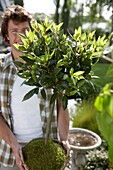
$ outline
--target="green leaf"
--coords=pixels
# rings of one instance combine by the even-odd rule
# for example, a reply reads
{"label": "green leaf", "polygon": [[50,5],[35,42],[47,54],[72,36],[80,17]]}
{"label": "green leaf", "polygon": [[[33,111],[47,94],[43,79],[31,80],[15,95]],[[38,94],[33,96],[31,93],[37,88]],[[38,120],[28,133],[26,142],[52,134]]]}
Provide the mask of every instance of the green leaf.
{"label": "green leaf", "polygon": [[76,94],[77,92],[77,90],[74,90],[70,92],[70,96],[72,96]]}
{"label": "green leaf", "polygon": [[110,98],[110,85],[108,84],[106,84],[100,93],[95,100],[95,103],[94,104],[98,111],[99,110],[100,112],[105,109],[109,106]]}
{"label": "green leaf", "polygon": [[41,93],[42,97],[46,100],[46,93],[44,87],[42,90],[41,88]]}
{"label": "green leaf", "polygon": [[57,97],[57,93],[53,93],[55,94],[52,94],[50,101],[50,105],[55,102],[55,101]]}
{"label": "green leaf", "polygon": [[[19,35],[23,43],[25,48],[28,48],[29,44],[29,39],[27,38],[28,37],[22,34],[20,32]],[[28,31],[27,30],[27,32],[28,32]]]}
{"label": "green leaf", "polygon": [[26,62],[31,65],[35,62],[33,60],[36,58],[31,57],[28,55],[26,56],[21,56],[22,59]]}
{"label": "green leaf", "polygon": [[44,24],[46,27],[46,32],[51,30],[52,31],[53,30],[52,25],[53,27],[53,23],[47,23],[45,24],[44,22]]}
{"label": "green leaf", "polygon": [[62,27],[63,23],[58,24],[60,25],[56,25],[54,24],[53,26],[54,28],[57,32],[60,31],[61,27]]}
{"label": "green leaf", "polygon": [[35,94],[37,88],[33,88],[35,89],[30,90],[24,97],[22,101],[28,100],[30,98]]}
{"label": "green leaf", "polygon": [[35,74],[34,70],[31,70],[31,76],[34,82],[36,83],[37,82],[37,78]]}
{"label": "green leaf", "polygon": [[113,118],[113,96],[111,94],[109,97],[109,102],[107,106],[106,104],[106,109],[110,116]]}
{"label": "green leaf", "polygon": [[101,112],[103,109],[103,97],[101,96],[97,96],[96,100],[95,101],[94,106],[95,106],[97,110]]}
{"label": "green leaf", "polygon": [[35,31],[30,30],[27,34],[28,39],[29,37],[30,42],[34,42],[35,36],[36,38]]}
{"label": "green leaf", "polygon": [[96,64],[99,60],[99,57],[97,55],[96,57],[92,57],[92,64]]}
{"label": "green leaf", "polygon": [[113,130],[113,117],[112,120],[109,114],[105,114],[107,113],[103,111],[103,112],[100,113],[99,111],[96,116],[97,120],[97,122],[99,129],[101,133],[109,144],[109,140],[110,142],[111,140],[113,145],[113,134],[112,136]]}
{"label": "green leaf", "polygon": [[60,59],[57,63],[57,67],[63,66],[64,64],[63,63],[63,59]]}
{"label": "green leaf", "polygon": [[112,163],[113,165],[113,140],[109,141],[109,150],[108,151],[109,159]]}
{"label": "green leaf", "polygon": [[46,45],[49,45],[51,41],[51,39],[48,35],[47,37],[46,35],[45,40]]}
{"label": "green leaf", "polygon": [[91,41],[95,34],[95,29],[94,31],[89,33],[88,36],[88,40]]}
{"label": "green leaf", "polygon": [[26,50],[24,46],[17,44],[13,44],[17,50],[18,49],[20,51],[25,51]]}
{"label": "green leaf", "polygon": [[83,33],[81,36],[81,40],[83,41],[86,40],[86,33]]}
{"label": "green leaf", "polygon": [[15,61],[13,61],[16,66],[21,68],[23,66],[23,62],[14,60]]}
{"label": "green leaf", "polygon": [[22,40],[28,38],[23,34],[19,33],[19,37],[20,36]]}
{"label": "green leaf", "polygon": [[83,74],[85,72],[83,71],[78,71],[74,73],[73,76],[76,77],[77,77]]}
{"label": "green leaf", "polygon": [[74,69],[75,68],[71,68],[70,71],[70,75],[73,75]]}
{"label": "green leaf", "polygon": [[35,93],[38,94],[39,92],[39,87],[35,88]]}
{"label": "green leaf", "polygon": [[113,72],[113,63],[111,63],[108,68],[106,76],[111,76],[112,78]]}
{"label": "green leaf", "polygon": [[34,86],[34,82],[32,78],[28,78],[30,79],[24,81],[24,84],[31,86]]}
{"label": "green leaf", "polygon": [[77,31],[77,29],[75,29],[75,31],[74,36],[73,34],[74,39],[79,40],[77,39],[81,36],[82,30],[80,26]]}
{"label": "green leaf", "polygon": [[62,70],[62,68],[55,68],[53,73],[56,77]]}
{"label": "green leaf", "polygon": [[77,82],[77,86],[80,87],[84,85],[85,81],[86,80],[82,79]]}
{"label": "green leaf", "polygon": [[63,109],[65,110],[66,109],[68,104],[68,100],[66,96],[63,96],[62,101]]}
{"label": "green leaf", "polygon": [[44,28],[43,25],[42,25],[38,23],[38,26],[42,33],[44,32]]}
{"label": "green leaf", "polygon": [[[30,23],[33,29],[36,30],[37,30],[38,24],[38,22],[36,20]],[[27,32],[26,30],[26,36],[27,34],[28,30]]]}
{"label": "green leaf", "polygon": [[46,27],[49,23],[48,17],[46,17],[44,23],[44,24]]}

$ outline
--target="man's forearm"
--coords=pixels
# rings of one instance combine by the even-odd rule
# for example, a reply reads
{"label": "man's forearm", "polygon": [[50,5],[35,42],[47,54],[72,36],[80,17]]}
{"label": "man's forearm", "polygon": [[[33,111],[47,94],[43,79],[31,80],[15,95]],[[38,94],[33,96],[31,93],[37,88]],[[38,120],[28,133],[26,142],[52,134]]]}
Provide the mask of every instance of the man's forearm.
{"label": "man's forearm", "polygon": [[10,129],[2,116],[1,114],[0,116],[0,137],[6,141],[6,143],[8,143],[11,147],[13,150],[17,144],[17,141],[14,135]]}
{"label": "man's forearm", "polygon": [[69,122],[70,122],[68,109],[65,110],[63,109],[61,101],[58,101],[58,126],[60,139],[61,141],[65,141],[68,140],[69,130]]}
{"label": "man's forearm", "polygon": [[23,160],[22,160],[20,155],[21,147],[17,141],[16,138],[10,129],[2,116],[0,114],[0,137],[6,141],[10,146],[11,147],[15,157],[16,163],[20,170],[25,170],[25,168],[23,166]]}

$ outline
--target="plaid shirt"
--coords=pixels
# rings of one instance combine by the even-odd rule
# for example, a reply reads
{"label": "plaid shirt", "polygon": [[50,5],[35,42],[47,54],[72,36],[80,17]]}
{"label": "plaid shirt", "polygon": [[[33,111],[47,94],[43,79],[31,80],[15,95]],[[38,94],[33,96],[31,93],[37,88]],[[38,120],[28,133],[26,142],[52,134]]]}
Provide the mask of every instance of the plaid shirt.
{"label": "plaid shirt", "polygon": [[[11,54],[10,53],[1,59],[0,57],[0,113],[6,121],[10,129],[12,129],[12,114],[10,108],[10,100],[11,92],[13,87],[14,79],[15,81],[15,76],[17,73],[16,67],[14,65]],[[15,158],[11,148],[4,140],[0,138],[0,164],[3,164],[4,166],[8,166],[12,167],[13,166],[15,162]],[[48,120],[49,116],[50,110],[49,102],[51,94],[51,90],[47,90],[47,97],[46,101],[40,96],[40,112],[42,123],[42,127],[44,138],[45,136],[45,134]],[[57,138],[57,114],[56,103],[55,105],[54,114],[52,119],[50,137],[53,138]]]}

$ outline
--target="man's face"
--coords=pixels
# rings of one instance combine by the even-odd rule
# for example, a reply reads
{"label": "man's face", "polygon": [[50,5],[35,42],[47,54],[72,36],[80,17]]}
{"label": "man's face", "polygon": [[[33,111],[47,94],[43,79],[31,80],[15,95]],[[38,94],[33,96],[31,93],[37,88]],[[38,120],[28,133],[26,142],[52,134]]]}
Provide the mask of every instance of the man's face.
{"label": "man's face", "polygon": [[22,43],[21,39],[18,34],[20,33],[25,35],[26,31],[26,30],[30,30],[30,26],[28,22],[27,21],[19,23],[17,22],[13,22],[13,20],[10,20],[8,24],[8,33],[7,38],[9,41],[10,45],[12,49],[13,50],[11,51],[16,50],[14,46],[15,43],[17,43],[21,45]]}

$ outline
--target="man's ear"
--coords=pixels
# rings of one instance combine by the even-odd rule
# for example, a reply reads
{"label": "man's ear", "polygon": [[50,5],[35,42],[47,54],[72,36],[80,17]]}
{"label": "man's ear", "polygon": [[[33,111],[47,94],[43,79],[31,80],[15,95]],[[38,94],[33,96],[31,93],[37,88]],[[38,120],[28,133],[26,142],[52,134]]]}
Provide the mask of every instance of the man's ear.
{"label": "man's ear", "polygon": [[6,38],[9,42],[9,37],[10,36],[6,35]]}
{"label": "man's ear", "polygon": [[5,42],[9,44],[9,36],[7,34],[4,39],[4,43]]}

